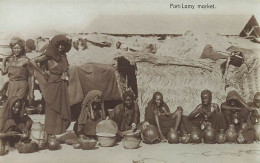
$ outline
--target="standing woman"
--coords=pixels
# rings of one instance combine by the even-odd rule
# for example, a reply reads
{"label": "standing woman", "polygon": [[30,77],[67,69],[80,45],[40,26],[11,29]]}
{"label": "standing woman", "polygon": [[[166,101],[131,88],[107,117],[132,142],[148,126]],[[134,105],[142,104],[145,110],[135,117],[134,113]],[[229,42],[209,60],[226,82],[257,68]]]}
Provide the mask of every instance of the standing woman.
{"label": "standing woman", "polygon": [[4,75],[8,73],[9,80],[8,87],[8,98],[10,98],[14,96],[18,96],[20,98],[24,100],[26,100],[29,92],[29,103],[31,103],[34,98],[34,79],[33,70],[29,65],[29,58],[26,57],[25,52],[25,41],[19,38],[15,37],[11,39],[10,43],[10,47],[12,50],[12,55],[4,58],[2,64],[2,69],[1,67],[2,75]]}
{"label": "standing woman", "polygon": [[[42,87],[41,86],[44,99],[46,103],[45,114],[45,130],[48,136],[60,134],[65,133],[66,129],[69,127],[71,120],[68,92],[67,85],[68,87],[68,75],[67,73],[69,66],[66,54],[71,48],[71,41],[63,35],[54,36],[46,50],[42,55],[31,60],[32,65],[36,71],[44,80]],[[43,70],[42,66],[45,67]]]}

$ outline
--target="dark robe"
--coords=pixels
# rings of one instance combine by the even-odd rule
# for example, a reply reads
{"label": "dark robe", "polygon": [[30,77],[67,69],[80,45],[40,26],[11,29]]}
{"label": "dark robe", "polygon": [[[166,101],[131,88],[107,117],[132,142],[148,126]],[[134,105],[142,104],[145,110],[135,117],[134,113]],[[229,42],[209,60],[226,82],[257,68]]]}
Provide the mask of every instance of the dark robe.
{"label": "dark robe", "polygon": [[140,114],[138,106],[139,105],[135,102],[132,107],[131,109],[127,109],[124,105],[125,104],[120,104],[116,106],[111,114],[110,119],[116,122],[118,128],[121,132],[129,130],[132,128],[132,123],[135,123],[137,126],[140,122],[139,117],[140,119]]}
{"label": "dark robe", "polygon": [[[32,124],[33,122],[29,116],[25,115],[20,111],[18,114],[18,116],[14,117],[11,110],[15,102],[21,98],[17,96],[13,96],[9,98],[5,104],[4,103],[3,109],[0,110],[0,131],[1,133],[5,133],[9,132],[14,131],[22,133],[23,130],[31,130]],[[16,142],[20,141],[19,140],[19,137],[7,137],[6,140],[10,142],[12,147]],[[24,107],[24,106],[25,105],[21,106]]]}
{"label": "dark robe", "polygon": [[[237,111],[237,117],[239,121],[239,125],[236,125],[238,130],[238,126],[239,126],[243,123],[247,122],[248,117],[249,113],[249,109],[248,111],[245,107],[245,103],[246,104],[242,97],[235,91],[230,91],[227,96],[226,98],[226,102],[222,103],[222,105],[221,106],[225,105],[229,105],[229,101],[232,100],[236,101],[236,107],[242,108],[241,109]],[[227,109],[223,109],[225,108],[221,107],[221,109],[225,116],[225,118],[229,125],[233,123],[234,116],[234,112],[231,111],[233,110]]]}
{"label": "dark robe", "polygon": [[[238,111],[237,112],[237,118],[239,121],[239,123],[235,125],[236,127],[236,131],[241,130],[242,126],[242,123],[246,123],[246,125],[244,129],[242,131],[243,136],[245,137],[246,143],[251,143],[253,142],[255,138],[254,133],[253,124],[250,118],[250,112],[245,106],[246,104],[242,97],[235,91],[230,91],[227,96],[226,101],[221,105],[228,105],[228,102],[231,100],[235,100],[237,105],[236,107],[242,108]],[[234,113],[231,110],[222,108],[222,112],[223,112],[228,123],[229,124],[233,124],[234,122],[232,121],[234,117]]]}
{"label": "dark robe", "polygon": [[[49,79],[45,82],[42,88],[43,96],[46,103],[45,108],[45,129],[48,134],[61,134],[66,132],[66,130],[69,126],[71,121],[71,117],[69,101],[68,88],[67,89],[68,84],[66,80],[61,79],[62,75],[68,71],[69,66],[67,58],[65,54],[63,55],[59,54],[57,44],[63,41],[68,41],[68,39],[64,36],[59,35],[54,37],[51,41],[51,43],[44,54],[45,55],[56,64],[53,68],[49,69],[50,75]],[[70,50],[70,47],[66,47],[66,52]]]}
{"label": "dark robe", "polygon": [[100,97],[101,101],[101,107],[104,105],[102,97],[102,92],[98,90],[92,90],[91,92],[90,90],[84,99],[81,106],[81,111],[78,119],[74,126],[74,130],[77,135],[83,134],[84,135],[88,136],[92,136],[96,135],[96,127],[98,123],[104,119],[106,118],[104,117],[102,117],[102,108],[99,108],[96,110],[93,109],[92,112],[93,110],[94,117],[91,118],[91,104],[95,98],[96,96]]}

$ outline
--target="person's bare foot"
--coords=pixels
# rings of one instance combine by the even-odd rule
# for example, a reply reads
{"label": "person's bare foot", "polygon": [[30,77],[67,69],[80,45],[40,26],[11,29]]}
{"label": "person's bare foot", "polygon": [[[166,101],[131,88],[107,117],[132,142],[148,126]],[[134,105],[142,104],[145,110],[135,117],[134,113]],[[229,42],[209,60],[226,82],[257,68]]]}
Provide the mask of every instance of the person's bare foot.
{"label": "person's bare foot", "polygon": [[169,141],[165,138],[165,137],[161,137],[160,139],[162,143],[165,143]]}

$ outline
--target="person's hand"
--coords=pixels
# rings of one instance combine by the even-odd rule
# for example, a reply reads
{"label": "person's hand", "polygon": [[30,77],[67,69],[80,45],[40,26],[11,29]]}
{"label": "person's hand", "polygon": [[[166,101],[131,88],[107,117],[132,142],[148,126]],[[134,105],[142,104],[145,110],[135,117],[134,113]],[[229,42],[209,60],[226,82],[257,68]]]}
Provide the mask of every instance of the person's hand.
{"label": "person's hand", "polygon": [[6,56],[3,60],[4,61],[8,61],[10,58],[10,56]]}
{"label": "person's hand", "polygon": [[143,129],[145,129],[149,124],[150,126],[149,122],[144,122],[142,126]]}
{"label": "person's hand", "polygon": [[135,131],[137,129],[137,125],[134,123],[132,123],[131,128],[132,126],[132,131]]}

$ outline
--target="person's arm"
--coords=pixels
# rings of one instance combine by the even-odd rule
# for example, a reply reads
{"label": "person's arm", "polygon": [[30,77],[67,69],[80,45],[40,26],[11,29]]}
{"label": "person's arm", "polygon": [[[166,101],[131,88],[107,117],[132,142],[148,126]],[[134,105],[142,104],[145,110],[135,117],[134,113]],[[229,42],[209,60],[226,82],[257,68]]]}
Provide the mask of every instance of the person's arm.
{"label": "person's arm", "polygon": [[41,55],[33,59],[29,62],[32,67],[38,72],[43,75],[43,76],[47,81],[49,77],[49,75],[39,67],[38,63],[44,62],[44,61],[48,60],[48,57],[44,55]]}
{"label": "person's arm", "polygon": [[197,116],[198,115],[202,113],[202,109],[201,106],[202,108],[201,104],[199,105],[188,115],[188,119],[190,120]]}
{"label": "person's arm", "polygon": [[5,82],[1,90],[0,91],[2,95],[6,95],[6,94],[8,87],[9,81],[8,81],[6,82]]}
{"label": "person's arm", "polygon": [[163,141],[165,141],[166,140],[162,133],[159,122],[159,115],[158,110],[154,110],[154,115],[156,126],[159,132],[160,139]]}
{"label": "person's arm", "polygon": [[27,64],[27,69],[29,73],[29,86],[30,84],[29,89],[29,102],[31,106],[34,99],[34,95],[35,81],[34,71],[33,68],[28,65]]}
{"label": "person's arm", "polygon": [[101,116],[104,121],[106,118],[106,116],[104,106],[104,101],[102,99],[101,104]]}
{"label": "person's arm", "polygon": [[4,133],[0,133],[0,139],[8,137],[17,136],[21,133],[14,131],[9,131],[11,132]]}
{"label": "person's arm", "polygon": [[221,106],[221,109],[224,110],[238,110],[238,111],[242,109],[241,107],[233,106],[231,106],[225,103],[224,102]]}
{"label": "person's arm", "polygon": [[139,108],[137,102],[134,103],[135,107],[134,120],[133,124],[134,122],[136,126],[137,125],[140,123],[140,113]]}
{"label": "person's arm", "polygon": [[2,75],[6,75],[8,71],[9,66],[6,64],[8,62],[6,61],[10,59],[9,55],[7,58],[6,56],[3,60],[1,68]]}
{"label": "person's arm", "polygon": [[229,123],[227,124],[232,124],[231,119],[231,110],[225,109],[222,107],[226,105],[227,104],[223,103],[221,105],[221,110],[223,113],[227,122]]}

